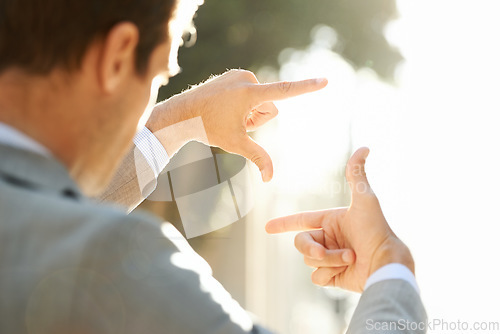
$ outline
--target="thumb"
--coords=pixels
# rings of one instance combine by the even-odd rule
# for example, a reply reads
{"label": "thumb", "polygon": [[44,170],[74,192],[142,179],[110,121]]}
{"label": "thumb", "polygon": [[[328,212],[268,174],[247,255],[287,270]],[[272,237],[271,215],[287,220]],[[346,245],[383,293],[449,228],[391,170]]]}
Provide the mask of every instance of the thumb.
{"label": "thumb", "polygon": [[249,136],[245,136],[242,142],[236,152],[233,152],[243,156],[248,159],[256,165],[259,169],[261,173],[263,182],[267,182],[271,180],[273,175],[273,166],[272,161],[268,153]]}
{"label": "thumb", "polygon": [[346,177],[350,187],[353,198],[365,194],[371,194],[373,193],[369,184],[367,178],[365,170],[365,165],[366,159],[369,153],[369,149],[366,147],[362,147],[357,150],[351,157],[348,162],[346,168]]}

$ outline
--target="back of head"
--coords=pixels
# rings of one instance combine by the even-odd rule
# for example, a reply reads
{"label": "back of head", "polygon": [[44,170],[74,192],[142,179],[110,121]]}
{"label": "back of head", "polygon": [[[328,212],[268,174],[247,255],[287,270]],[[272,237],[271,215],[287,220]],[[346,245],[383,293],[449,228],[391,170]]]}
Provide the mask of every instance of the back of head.
{"label": "back of head", "polygon": [[151,51],[168,37],[165,27],[174,10],[177,0],[0,0],[0,73],[9,68],[19,68],[31,74],[46,74],[56,68],[71,70],[78,67],[88,45],[97,39],[104,37],[113,26],[120,22],[131,22],[139,28],[140,36],[136,52],[136,65],[138,72],[145,71]]}

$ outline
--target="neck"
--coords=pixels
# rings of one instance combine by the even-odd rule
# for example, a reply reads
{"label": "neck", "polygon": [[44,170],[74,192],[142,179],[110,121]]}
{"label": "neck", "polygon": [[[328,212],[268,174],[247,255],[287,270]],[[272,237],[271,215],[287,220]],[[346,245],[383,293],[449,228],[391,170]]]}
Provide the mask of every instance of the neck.
{"label": "neck", "polygon": [[[75,164],[79,149],[77,143],[69,139],[77,137],[76,128],[68,124],[72,118],[77,122],[76,116],[80,114],[74,111],[75,103],[71,105],[66,99],[70,90],[71,83],[62,75],[52,74],[45,77],[29,75],[18,70],[10,70],[0,75],[0,121],[10,125],[29,136],[50,150],[52,154],[69,168]],[[68,149],[70,144],[73,149]]]}
{"label": "neck", "polygon": [[80,184],[83,191],[89,194],[95,193],[95,185],[103,182],[99,175],[105,167],[100,166],[94,162],[102,149],[102,139],[97,136],[96,124],[100,121],[91,116],[97,107],[91,104],[95,99],[88,97],[93,95],[92,90],[84,87],[92,87],[71,79],[69,74],[56,71],[46,76],[39,76],[29,75],[18,70],[10,70],[0,74],[0,121],[13,127],[27,135],[48,149],[54,157],[64,164],[75,181]]}

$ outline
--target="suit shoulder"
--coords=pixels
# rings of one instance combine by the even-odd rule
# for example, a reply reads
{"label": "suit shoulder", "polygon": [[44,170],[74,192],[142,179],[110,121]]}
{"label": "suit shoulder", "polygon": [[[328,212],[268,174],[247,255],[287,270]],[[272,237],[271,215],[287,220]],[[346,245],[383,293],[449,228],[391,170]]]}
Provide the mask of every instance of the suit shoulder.
{"label": "suit shoulder", "polygon": [[162,227],[163,221],[156,217],[146,212],[137,211],[127,214],[123,208],[89,201],[77,207],[82,216],[81,220],[86,224],[97,234],[99,239],[106,235],[109,240],[115,243],[124,238],[129,242],[133,239],[140,243],[153,239],[164,238],[162,231]]}
{"label": "suit shoulder", "polygon": [[53,192],[46,192],[13,186],[0,182],[0,212],[2,212],[2,223],[0,230],[6,233],[20,233],[25,237],[32,235],[33,231],[37,231],[39,238],[43,237],[57,244],[64,244],[65,238],[69,238],[75,242],[71,245],[94,243],[91,241],[102,240],[105,235],[111,243],[116,243],[120,240],[113,237],[119,235],[123,236],[139,230],[153,234],[160,234],[162,221],[152,215],[142,212],[127,214],[124,208],[107,204],[103,204],[84,197],[80,198],[73,198]]}
{"label": "suit shoulder", "polygon": [[104,219],[111,223],[121,222],[122,223],[134,223],[141,222],[155,226],[159,226],[163,223],[159,218],[147,212],[139,210],[129,213],[127,213],[124,207],[107,204],[93,201],[94,200],[87,200],[86,202],[81,204],[80,210],[89,215],[89,218],[96,219]]}

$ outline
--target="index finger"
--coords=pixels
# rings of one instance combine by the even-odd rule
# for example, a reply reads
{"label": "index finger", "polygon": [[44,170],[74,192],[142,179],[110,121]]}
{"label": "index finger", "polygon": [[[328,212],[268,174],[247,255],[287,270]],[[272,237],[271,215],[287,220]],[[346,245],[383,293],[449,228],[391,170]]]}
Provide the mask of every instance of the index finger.
{"label": "index finger", "polygon": [[261,102],[275,101],[285,99],[319,90],[323,88],[328,84],[328,80],[324,77],[319,79],[312,79],[297,81],[285,81],[272,83],[268,83],[256,85],[257,97]]}
{"label": "index finger", "polygon": [[305,212],[283,217],[273,219],[267,222],[266,227],[265,226],[267,233],[273,234],[294,231],[302,231],[313,230],[322,228],[324,223],[329,219],[333,219],[337,216],[342,214],[346,211],[344,207],[339,209],[333,209]]}

